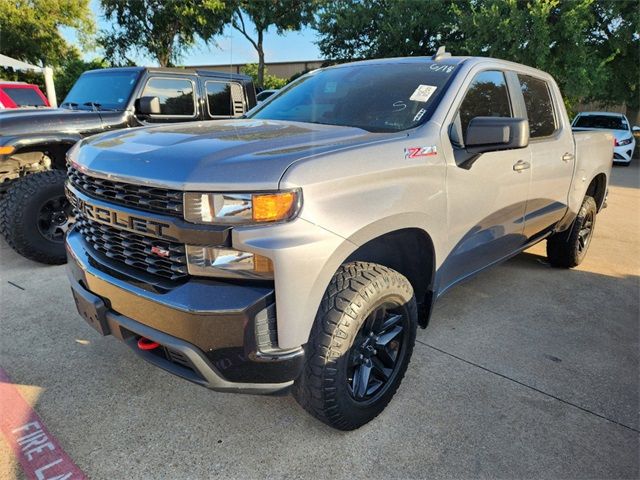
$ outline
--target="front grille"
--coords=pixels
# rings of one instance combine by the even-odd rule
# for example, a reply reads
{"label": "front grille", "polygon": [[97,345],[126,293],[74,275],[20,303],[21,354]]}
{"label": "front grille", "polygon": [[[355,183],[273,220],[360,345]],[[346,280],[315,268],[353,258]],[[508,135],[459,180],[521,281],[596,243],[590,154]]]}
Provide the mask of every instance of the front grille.
{"label": "front grille", "polygon": [[[88,219],[81,215],[77,215],[74,227],[83,237],[88,246],[95,251],[109,258],[123,263],[134,268],[174,281],[181,280],[187,277],[188,273],[184,244],[160,240],[118,229]],[[154,253],[152,249],[169,254],[165,257]]]}
{"label": "front grille", "polygon": [[95,198],[102,199],[117,204],[145,211],[161,213],[178,217],[183,217],[183,193],[179,191],[153,187],[130,184],[103,179],[87,175],[72,167],[68,167],[68,176],[70,183],[79,190]]}

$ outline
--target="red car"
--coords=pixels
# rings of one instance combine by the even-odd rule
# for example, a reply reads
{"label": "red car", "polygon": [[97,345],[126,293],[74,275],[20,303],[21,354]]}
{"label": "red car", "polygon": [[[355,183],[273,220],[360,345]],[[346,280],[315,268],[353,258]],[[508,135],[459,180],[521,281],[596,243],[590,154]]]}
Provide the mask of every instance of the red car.
{"label": "red car", "polygon": [[21,82],[0,81],[0,110],[5,109],[32,107],[49,107],[50,105],[46,97],[41,91],[38,86]]}

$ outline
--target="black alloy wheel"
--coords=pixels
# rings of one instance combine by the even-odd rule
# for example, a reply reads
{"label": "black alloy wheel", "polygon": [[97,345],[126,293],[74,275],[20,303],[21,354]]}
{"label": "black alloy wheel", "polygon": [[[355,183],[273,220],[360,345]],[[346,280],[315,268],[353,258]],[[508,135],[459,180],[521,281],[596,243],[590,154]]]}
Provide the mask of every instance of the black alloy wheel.
{"label": "black alloy wheel", "polygon": [[349,363],[347,369],[347,380],[350,392],[355,402],[375,402],[385,391],[387,386],[397,373],[399,364],[401,365],[407,350],[404,333],[408,322],[407,317],[399,305],[389,302],[385,302],[377,307],[367,318],[359,332],[349,353]]}
{"label": "black alloy wheel", "polygon": [[578,234],[578,251],[580,255],[583,255],[587,249],[591,240],[593,231],[594,215],[593,211],[589,210],[586,214]]}
{"label": "black alloy wheel", "polygon": [[51,242],[62,243],[69,228],[73,222],[73,210],[71,205],[66,196],[62,195],[47,200],[41,207],[39,211],[37,223],[38,229],[41,235]]}

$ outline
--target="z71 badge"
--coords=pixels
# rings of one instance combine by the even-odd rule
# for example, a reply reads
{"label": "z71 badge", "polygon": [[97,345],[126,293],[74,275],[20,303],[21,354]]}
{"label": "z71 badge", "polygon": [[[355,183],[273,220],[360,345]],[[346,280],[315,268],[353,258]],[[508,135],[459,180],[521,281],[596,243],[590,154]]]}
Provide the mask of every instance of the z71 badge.
{"label": "z71 badge", "polygon": [[404,149],[406,159],[411,158],[428,157],[437,155],[437,148],[434,144],[433,146],[419,147],[408,147]]}

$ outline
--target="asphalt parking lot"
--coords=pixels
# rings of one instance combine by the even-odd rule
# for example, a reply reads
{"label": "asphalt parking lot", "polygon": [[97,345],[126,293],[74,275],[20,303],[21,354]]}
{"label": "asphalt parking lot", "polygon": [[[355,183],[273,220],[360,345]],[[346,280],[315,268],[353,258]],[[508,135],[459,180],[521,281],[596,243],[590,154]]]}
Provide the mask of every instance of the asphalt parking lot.
{"label": "asphalt parking lot", "polygon": [[[147,364],[113,338],[102,338],[77,316],[63,267],[42,266],[22,258],[1,243],[0,366],[76,465],[90,478],[418,478],[639,478],[640,289],[640,172],[638,159],[629,167],[615,167],[607,207],[597,219],[596,233],[585,263],[573,271],[551,269],[546,263],[542,244],[452,290],[438,304],[428,329],[420,330],[411,366],[395,399],[379,418],[354,433],[335,432],[304,413],[291,397],[259,397],[215,393],[191,384]],[[0,436],[0,479],[26,478],[6,440]]]}

